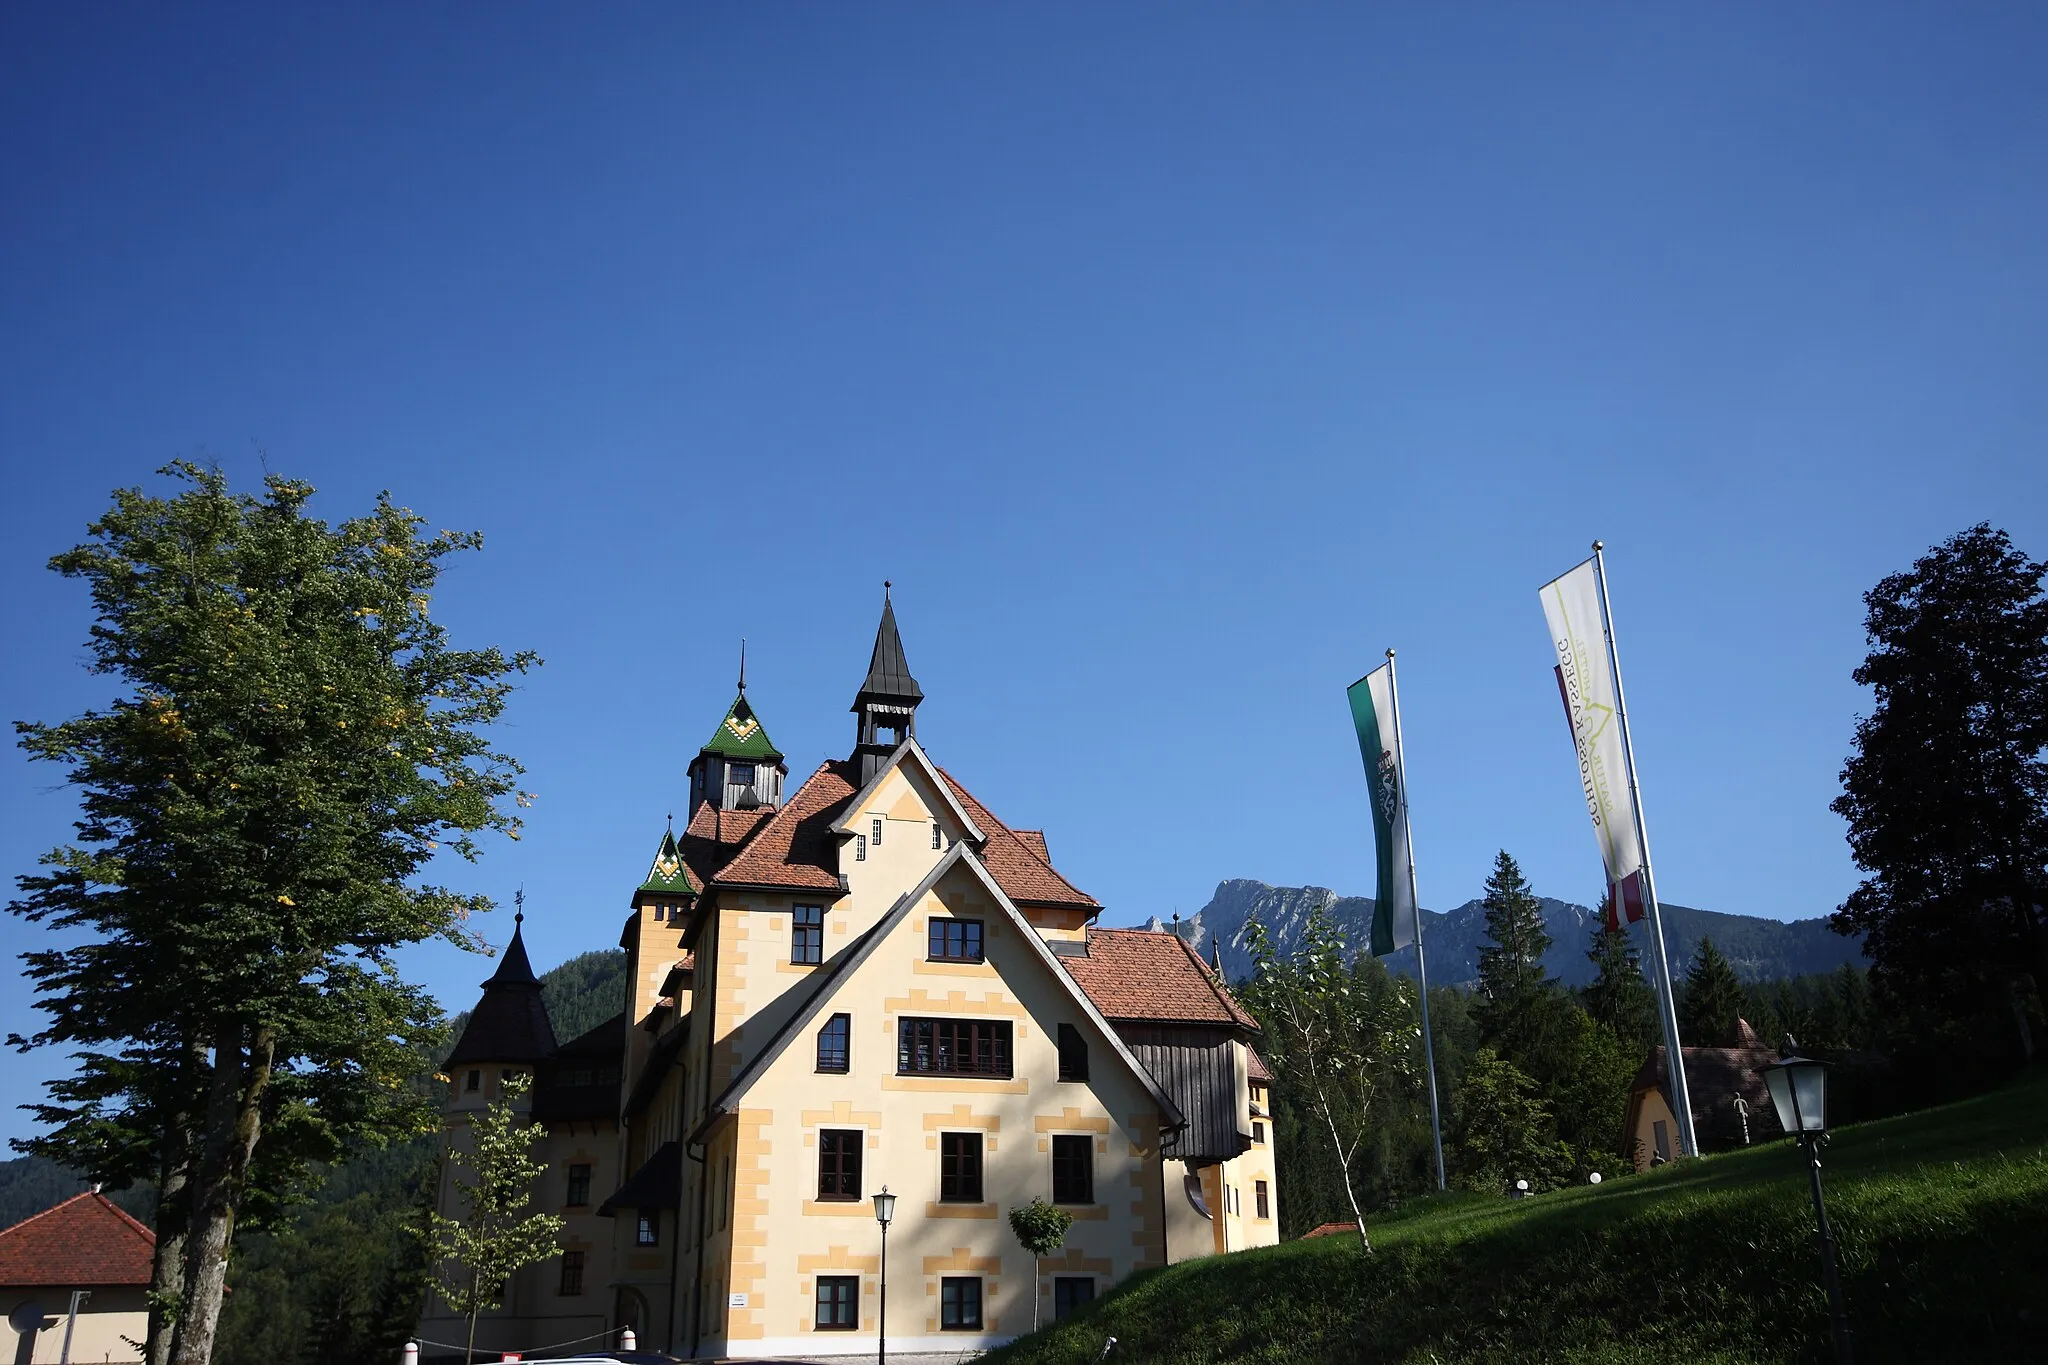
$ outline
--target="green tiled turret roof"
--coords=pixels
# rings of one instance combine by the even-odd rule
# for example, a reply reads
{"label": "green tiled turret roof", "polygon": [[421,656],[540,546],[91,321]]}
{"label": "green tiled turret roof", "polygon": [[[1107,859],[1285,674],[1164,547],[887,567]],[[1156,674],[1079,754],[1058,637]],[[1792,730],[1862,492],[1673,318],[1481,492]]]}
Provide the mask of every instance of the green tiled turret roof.
{"label": "green tiled turret roof", "polygon": [[782,753],[773,746],[763,727],[747,702],[742,689],[703,750],[733,759],[773,761],[783,759]]}
{"label": "green tiled turret roof", "polygon": [[680,855],[672,827],[665,834],[646,879],[638,890],[641,894],[681,895],[696,896],[702,889],[696,884]]}

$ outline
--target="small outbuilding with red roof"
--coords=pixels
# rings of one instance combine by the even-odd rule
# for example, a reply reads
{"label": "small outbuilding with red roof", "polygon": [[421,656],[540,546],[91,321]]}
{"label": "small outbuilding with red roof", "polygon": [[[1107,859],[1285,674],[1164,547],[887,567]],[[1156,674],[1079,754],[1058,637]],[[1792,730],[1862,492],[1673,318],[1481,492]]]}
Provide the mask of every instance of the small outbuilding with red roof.
{"label": "small outbuilding with red roof", "polygon": [[[147,1318],[146,1299],[155,1244],[154,1233],[95,1189],[75,1196],[0,1232],[0,1302],[6,1309],[5,1325],[0,1325],[0,1359],[55,1365],[62,1357],[68,1332],[70,1360],[78,1365],[141,1361]],[[39,1321],[32,1353],[24,1357],[17,1323],[33,1316]],[[72,1318],[73,1295],[85,1294]]]}

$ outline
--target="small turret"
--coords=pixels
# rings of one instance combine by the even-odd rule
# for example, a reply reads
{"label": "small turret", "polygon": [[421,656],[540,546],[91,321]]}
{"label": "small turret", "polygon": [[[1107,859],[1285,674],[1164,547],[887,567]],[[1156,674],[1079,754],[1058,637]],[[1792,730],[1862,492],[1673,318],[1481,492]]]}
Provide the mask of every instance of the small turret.
{"label": "small turret", "polygon": [[515,930],[494,974],[482,984],[483,994],[443,1067],[462,1096],[480,1101],[487,1079],[496,1082],[492,1071],[529,1070],[555,1052],[557,1044],[543,999],[541,982],[534,975],[523,939],[523,892],[519,895],[522,908],[515,916]]}
{"label": "small turret", "polygon": [[737,696],[712,736],[689,766],[691,814],[707,802],[722,810],[780,807],[787,767],[784,757],[773,745],[745,695],[745,657],[743,641]]}
{"label": "small turret", "polygon": [[893,584],[885,581],[885,603],[867,675],[850,710],[858,717],[857,742],[853,757],[859,768],[858,783],[863,786],[872,779],[903,739],[915,736],[915,712],[924,695],[909,670],[889,594]]}

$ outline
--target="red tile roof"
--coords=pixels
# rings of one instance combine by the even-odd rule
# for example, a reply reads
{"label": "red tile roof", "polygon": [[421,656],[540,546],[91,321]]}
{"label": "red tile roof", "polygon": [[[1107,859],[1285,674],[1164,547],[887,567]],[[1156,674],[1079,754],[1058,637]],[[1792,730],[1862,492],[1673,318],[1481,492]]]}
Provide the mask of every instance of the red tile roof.
{"label": "red tile roof", "polygon": [[1049,852],[1044,832],[1039,830],[1015,829],[1010,831],[1031,850],[1040,860],[1050,864]]}
{"label": "red tile roof", "polygon": [[1252,1049],[1249,1054],[1248,1075],[1251,1080],[1269,1083],[1275,1079],[1268,1065],[1256,1049]]}
{"label": "red tile roof", "polygon": [[851,779],[851,764],[829,760],[807,779],[783,807],[765,821],[739,854],[715,878],[728,885],[786,887],[799,890],[837,891],[837,847],[830,827],[856,791]]}
{"label": "red tile roof", "polygon": [[1087,955],[1057,958],[1106,1017],[1112,1020],[1218,1024],[1257,1031],[1258,1025],[1178,935],[1137,929],[1090,929]]}
{"label": "red tile roof", "polygon": [[97,1192],[85,1192],[0,1232],[0,1288],[83,1288],[149,1284],[155,1238],[151,1230]]}
{"label": "red tile roof", "polygon": [[1044,848],[1043,834],[1035,832],[1037,848],[998,819],[946,770],[939,770],[969,816],[988,838],[979,855],[1007,896],[1021,906],[1045,906],[1100,911],[1100,903],[1074,886],[1053,869],[1040,850]]}
{"label": "red tile roof", "polygon": [[778,811],[770,806],[736,810],[721,810],[707,802],[696,809],[680,841],[680,851],[698,885],[706,886]]}
{"label": "red tile roof", "polygon": [[[808,778],[783,808],[766,821],[715,879],[724,884],[830,891],[838,888],[838,847],[831,829],[856,794],[851,763],[830,761]],[[1021,906],[1101,910],[1099,902],[1073,886],[1044,860],[1044,835],[1034,831],[1029,839],[1008,828],[943,768],[941,775],[986,840],[979,854],[1004,893]]]}

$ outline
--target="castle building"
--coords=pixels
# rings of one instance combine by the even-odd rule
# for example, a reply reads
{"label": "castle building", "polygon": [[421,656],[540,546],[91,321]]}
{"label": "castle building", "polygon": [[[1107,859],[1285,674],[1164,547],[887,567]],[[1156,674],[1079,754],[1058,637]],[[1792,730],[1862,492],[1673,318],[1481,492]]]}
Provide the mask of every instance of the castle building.
{"label": "castle building", "polygon": [[[665,831],[622,927],[628,969],[624,1013],[564,1044],[556,1040],[518,929],[446,1065],[448,1168],[462,1159],[468,1122],[511,1074],[529,1074],[546,1170],[538,1205],[565,1217],[559,1256],[515,1275],[502,1309],[478,1323],[478,1349],[531,1352],[632,1327],[641,1346],[691,1357],[874,1355],[882,1305],[881,1235],[871,1197],[885,1188],[897,1198],[888,1237],[887,1342],[892,1351],[969,1351],[1003,1342],[1066,1313],[1144,1267],[1277,1242],[1279,1221],[1264,1068],[1254,1048],[1258,1026],[1178,935],[1095,926],[1103,907],[1054,869],[1044,832],[1007,826],[920,747],[915,719],[921,700],[887,595],[868,671],[854,697],[855,737],[848,759],[825,762],[784,800],[786,770],[744,688],[689,766],[690,812],[683,832]],[[1011,1233],[1009,1211],[1040,1197],[1074,1217],[1061,1251],[1035,1262]],[[462,1323],[435,1297],[420,1328],[428,1341],[460,1342]],[[441,1211],[460,1216],[444,1169]]]}

